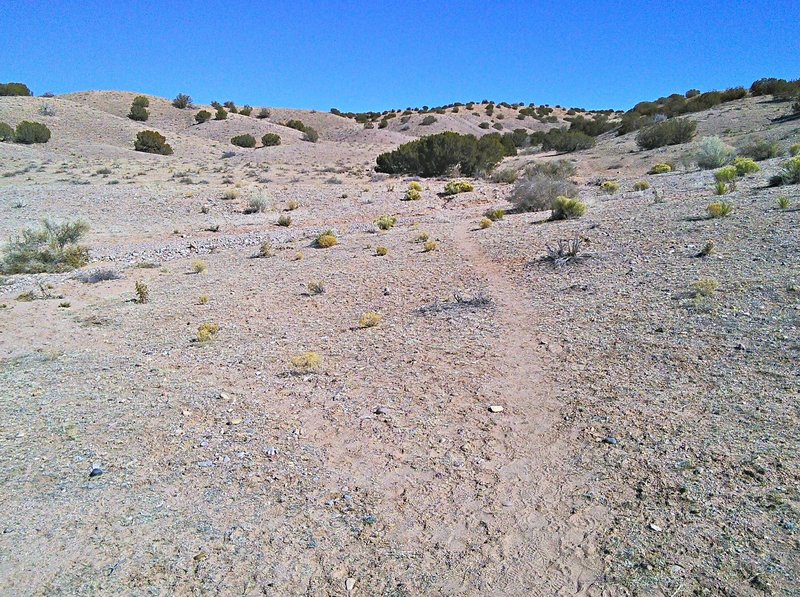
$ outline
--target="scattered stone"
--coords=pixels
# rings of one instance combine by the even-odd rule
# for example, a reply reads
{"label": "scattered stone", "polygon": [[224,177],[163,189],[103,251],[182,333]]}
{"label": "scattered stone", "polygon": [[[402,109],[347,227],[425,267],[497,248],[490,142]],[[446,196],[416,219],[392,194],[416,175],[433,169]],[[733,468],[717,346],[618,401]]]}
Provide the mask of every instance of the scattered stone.
{"label": "scattered stone", "polygon": [[494,413],[500,413],[504,411],[504,407],[499,405],[490,405],[488,408],[489,412]]}
{"label": "scattered stone", "polygon": [[659,526],[653,523],[650,523],[649,526],[650,529],[656,532],[661,532],[663,529]]}
{"label": "scattered stone", "polygon": [[243,421],[243,419],[239,418],[235,418],[228,421],[228,425],[238,425],[242,423]]}
{"label": "scattered stone", "polygon": [[101,468],[97,467],[93,467],[89,474],[90,479],[91,478],[96,477],[102,475],[104,472]]}
{"label": "scattered stone", "polygon": [[608,436],[602,440],[602,443],[610,444],[611,445],[615,445],[619,442],[616,438],[612,436]]}
{"label": "scattered stone", "polygon": [[373,515],[367,515],[362,518],[362,521],[367,525],[372,525],[376,524],[377,520],[377,518]]}
{"label": "scattered stone", "polygon": [[230,395],[225,392],[220,392],[218,396],[219,399],[224,400],[230,400]]}
{"label": "scattered stone", "polygon": [[389,413],[388,409],[382,406],[378,406],[374,411],[374,414],[381,415],[388,415]]}
{"label": "scattered stone", "polygon": [[208,468],[213,466],[213,462],[209,460],[204,460],[206,461],[202,461],[198,462],[198,466],[202,468]]}
{"label": "scattered stone", "polygon": [[345,584],[345,588],[347,592],[352,592],[353,589],[355,585],[355,579],[351,577],[350,577],[346,579]]}

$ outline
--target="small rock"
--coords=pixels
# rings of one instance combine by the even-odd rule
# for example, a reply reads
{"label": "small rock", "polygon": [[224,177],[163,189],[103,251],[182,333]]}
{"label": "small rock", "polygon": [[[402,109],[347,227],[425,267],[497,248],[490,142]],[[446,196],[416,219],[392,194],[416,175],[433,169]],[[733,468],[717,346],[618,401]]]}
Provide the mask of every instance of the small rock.
{"label": "small rock", "polygon": [[351,592],[353,589],[355,585],[355,579],[351,577],[350,577],[346,579],[345,584],[345,588],[347,592]]}
{"label": "small rock", "polygon": [[368,525],[372,525],[376,524],[377,520],[377,518],[373,515],[367,515],[362,518],[363,523]]}
{"label": "small rock", "polygon": [[218,396],[219,399],[224,400],[230,400],[230,395],[224,392],[220,392]]}
{"label": "small rock", "polygon": [[213,466],[213,462],[209,460],[204,460],[206,461],[202,461],[198,462],[198,466],[202,468],[208,468]]}
{"label": "small rock", "polygon": [[277,455],[278,453],[278,449],[274,447],[269,447],[264,450],[265,454],[269,457],[273,457]]}
{"label": "small rock", "polygon": [[612,445],[616,445],[618,442],[616,438],[612,436],[608,436],[602,440],[602,443],[604,443]]}
{"label": "small rock", "polygon": [[381,415],[388,415],[389,413],[388,409],[382,406],[378,406],[374,411],[374,414]]}
{"label": "small rock", "polygon": [[228,421],[228,425],[238,425],[242,423],[243,421],[243,419],[239,418],[235,418]]}
{"label": "small rock", "polygon": [[490,405],[488,408],[489,412],[494,413],[500,413],[504,411],[504,410],[503,406],[497,405]]}
{"label": "small rock", "polygon": [[656,532],[661,532],[663,529],[659,526],[653,523],[650,523],[649,526],[650,529]]}
{"label": "small rock", "polygon": [[391,291],[389,287],[385,287],[383,290],[383,294],[386,296],[390,295],[391,293]]}
{"label": "small rock", "polygon": [[90,479],[91,478],[96,477],[102,475],[104,471],[100,468],[98,467],[93,467],[89,474]]}
{"label": "small rock", "polygon": [[510,501],[507,500],[502,502],[502,506],[507,507],[512,507],[513,505],[514,504]]}

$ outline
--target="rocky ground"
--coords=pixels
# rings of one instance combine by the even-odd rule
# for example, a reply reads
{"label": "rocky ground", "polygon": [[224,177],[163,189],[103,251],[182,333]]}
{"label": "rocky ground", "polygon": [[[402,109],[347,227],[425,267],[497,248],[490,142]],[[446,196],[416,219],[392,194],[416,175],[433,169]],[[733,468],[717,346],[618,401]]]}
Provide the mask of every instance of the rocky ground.
{"label": "rocky ground", "polygon": [[[639,153],[631,137],[605,136],[594,150],[572,154],[588,215],[576,221],[548,222],[546,213],[512,213],[511,186],[478,179],[474,192],[443,198],[444,180],[425,180],[422,201],[401,201],[409,180],[375,175],[370,169],[376,154],[400,142],[401,130],[366,131],[337,116],[276,111],[265,131],[284,118],[302,116],[321,130],[317,145],[290,136],[278,150],[239,150],[223,160],[228,129],[199,134],[182,113],[154,104],[155,123],[175,136],[175,156],[146,156],[128,149],[127,95],[86,94],[62,99],[62,138],[34,148],[0,143],[0,231],[5,238],[44,217],[87,220],[92,263],[76,273],[6,276],[0,282],[0,506],[5,513],[0,538],[0,584],[8,594],[479,595],[796,595],[800,587],[798,528],[798,318],[800,314],[800,188],[765,186],[785,158],[767,160],[728,197],[735,209],[728,218],[707,219],[714,177],[688,164],[670,175],[646,175],[652,164],[692,152],[694,145]],[[771,123],[782,106],[748,99],[700,115],[700,134],[723,134],[735,145],[761,135],[786,147],[798,137],[798,123]],[[583,258],[560,269],[543,259],[550,244],[581,237]],[[16,98],[0,98],[0,121],[37,108]],[[108,114],[91,137],[80,137],[85,108]],[[318,370],[302,371],[291,360],[311,350],[321,358]],[[337,233],[339,245],[318,250],[312,240],[329,227]],[[477,224],[488,207],[511,211],[485,230]],[[203,323],[220,325],[213,342],[194,341]],[[504,168],[560,157],[525,155],[508,160]],[[398,217],[395,228],[380,232],[373,222],[383,214]],[[358,319],[369,310],[382,316],[377,327],[360,328]],[[136,281],[149,286],[150,302],[134,303]],[[697,280],[717,281],[709,297],[696,297]],[[620,193],[602,194],[598,181],[619,180]],[[268,202],[264,213],[244,213],[255,196]],[[113,279],[87,283],[97,271],[113,271]],[[271,241],[275,255],[257,257],[262,242]],[[633,192],[633,182],[645,179],[654,189]],[[789,196],[792,208],[778,209],[779,195]],[[310,281],[324,285],[321,295],[308,292]],[[438,246],[426,252],[420,238],[425,235]],[[289,214],[291,226],[277,226],[279,216]],[[709,240],[715,252],[696,256]]]}

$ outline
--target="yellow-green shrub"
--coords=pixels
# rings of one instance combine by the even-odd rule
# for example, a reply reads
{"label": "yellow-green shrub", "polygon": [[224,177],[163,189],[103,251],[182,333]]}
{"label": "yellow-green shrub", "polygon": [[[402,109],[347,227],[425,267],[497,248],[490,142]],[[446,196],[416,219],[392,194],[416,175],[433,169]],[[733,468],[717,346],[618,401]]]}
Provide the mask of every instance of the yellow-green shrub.
{"label": "yellow-green shrub", "polygon": [[722,201],[712,203],[707,206],[707,211],[709,215],[713,218],[717,218],[724,217],[728,216],[733,210],[733,206],[729,202]]}
{"label": "yellow-green shrub", "polygon": [[759,172],[760,168],[756,162],[750,158],[738,157],[734,161],[733,166],[736,171],[738,176],[744,176],[748,174]]}
{"label": "yellow-green shrub", "polygon": [[381,230],[387,231],[388,230],[395,226],[397,222],[397,218],[387,215],[385,215],[380,217],[375,221],[375,225]]}
{"label": "yellow-green shrub", "polygon": [[479,225],[481,229],[485,229],[491,226],[492,224],[492,220],[488,217],[483,217],[480,221]]}
{"label": "yellow-green shrub", "polygon": [[369,311],[361,315],[358,323],[360,328],[365,328],[374,327],[378,325],[382,319],[382,316],[376,312],[372,311]]}
{"label": "yellow-green shrub", "polygon": [[558,196],[554,202],[553,206],[551,220],[572,219],[578,218],[584,215],[587,209],[586,204],[576,198]]}
{"label": "yellow-green shrub", "polygon": [[446,184],[444,191],[445,195],[455,195],[461,193],[467,192],[471,192],[474,190],[474,186],[470,183],[465,181],[451,181]]}
{"label": "yellow-green shrub", "polygon": [[665,163],[660,163],[653,166],[649,172],[651,174],[660,174],[672,172],[672,165]]}
{"label": "yellow-green shrub", "polygon": [[718,182],[727,183],[735,182],[738,175],[736,167],[732,166],[727,166],[722,168],[714,173],[715,180]]}
{"label": "yellow-green shrub", "polygon": [[620,186],[618,182],[614,181],[606,181],[602,183],[601,188],[603,191],[609,194],[614,194],[619,190]]}
{"label": "yellow-green shrub", "polygon": [[217,335],[220,329],[218,324],[214,323],[203,323],[198,327],[197,334],[197,341],[202,343],[210,341],[214,339]]}
{"label": "yellow-green shrub", "polygon": [[497,221],[502,219],[505,215],[505,211],[502,209],[492,209],[494,210],[489,210],[485,213],[485,217],[493,221]]}
{"label": "yellow-green shrub", "polygon": [[410,188],[406,191],[404,199],[407,201],[417,200],[421,199],[421,191],[413,188]]}
{"label": "yellow-green shrub", "polygon": [[338,240],[333,231],[331,230],[327,230],[317,236],[315,243],[317,247],[322,248],[329,248],[334,246],[338,244]]}
{"label": "yellow-green shrub", "polygon": [[646,190],[650,188],[650,185],[648,181],[639,181],[634,184],[633,188],[637,191],[641,191]]}

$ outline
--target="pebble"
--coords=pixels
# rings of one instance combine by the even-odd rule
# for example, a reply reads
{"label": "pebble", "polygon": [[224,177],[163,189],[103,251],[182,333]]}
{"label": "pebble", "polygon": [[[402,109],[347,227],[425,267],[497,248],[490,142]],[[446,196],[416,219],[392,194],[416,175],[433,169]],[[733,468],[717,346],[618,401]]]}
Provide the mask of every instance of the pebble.
{"label": "pebble", "polygon": [[90,471],[89,476],[91,478],[96,477],[102,475],[104,471],[100,468],[99,467],[95,467]]}
{"label": "pebble", "polygon": [[388,415],[389,413],[388,409],[382,406],[378,406],[374,411],[374,414],[381,415]]}
{"label": "pebble", "polygon": [[616,438],[612,436],[610,436],[603,439],[602,442],[608,444],[612,445],[616,445],[618,442]]}
{"label": "pebble", "polygon": [[206,468],[211,467],[213,466],[213,462],[209,460],[204,460],[206,461],[202,461],[198,462],[198,466],[202,468]]}
{"label": "pebble", "polygon": [[650,529],[656,532],[661,532],[663,529],[659,526],[653,523],[650,523],[649,526]]}
{"label": "pebble", "polygon": [[367,515],[362,518],[363,522],[368,525],[372,525],[376,524],[377,520],[377,518],[373,515]]}
{"label": "pebble", "polygon": [[350,577],[346,579],[345,584],[345,588],[347,592],[351,592],[353,589],[355,585],[355,579],[351,577]]}
{"label": "pebble", "polygon": [[504,411],[504,410],[503,406],[497,405],[490,405],[488,408],[489,412],[494,413],[500,413]]}

